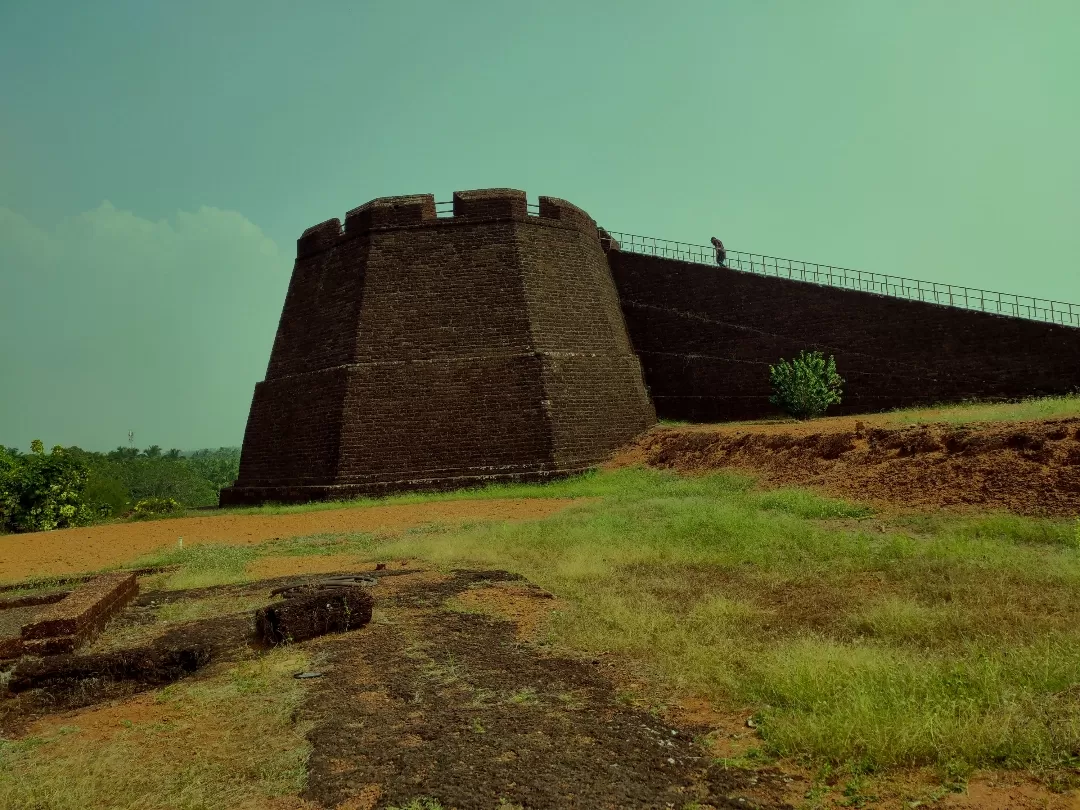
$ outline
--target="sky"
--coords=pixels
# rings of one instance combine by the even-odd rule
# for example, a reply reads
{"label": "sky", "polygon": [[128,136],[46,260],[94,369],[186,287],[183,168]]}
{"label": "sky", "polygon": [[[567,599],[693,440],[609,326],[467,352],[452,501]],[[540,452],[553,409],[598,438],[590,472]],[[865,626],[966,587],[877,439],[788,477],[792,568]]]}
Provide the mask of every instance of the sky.
{"label": "sky", "polygon": [[714,234],[739,250],[1080,303],[1080,47],[1080,5],[1073,0],[711,0],[379,1],[192,0],[183,3],[107,0],[0,0],[0,444],[28,449],[31,439],[104,451],[128,443],[189,449],[240,445],[254,384],[264,376],[300,232],[376,197],[498,187],[569,199],[611,230],[703,244]]}

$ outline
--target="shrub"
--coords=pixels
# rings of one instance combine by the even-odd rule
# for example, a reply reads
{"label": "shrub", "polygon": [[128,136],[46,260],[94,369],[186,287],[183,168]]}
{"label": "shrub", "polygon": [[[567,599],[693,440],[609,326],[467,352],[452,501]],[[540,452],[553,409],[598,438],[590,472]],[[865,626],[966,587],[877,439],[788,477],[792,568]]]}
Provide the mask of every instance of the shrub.
{"label": "shrub", "polygon": [[153,517],[159,515],[172,513],[180,510],[181,506],[177,501],[171,498],[148,498],[139,501],[135,506],[131,514],[135,519]]}
{"label": "shrub", "polygon": [[770,377],[773,393],[769,401],[782,409],[789,415],[800,420],[811,419],[823,415],[830,404],[840,404],[843,380],[836,372],[835,359],[831,356],[827,359],[819,352],[802,351],[792,362],[781,359],[779,364],[770,367]]}
{"label": "shrub", "polygon": [[0,462],[0,519],[6,529],[17,532],[45,531],[53,529],[87,525],[94,519],[93,511],[84,503],[83,494],[88,476],[88,467],[76,457],[57,446],[47,455],[40,439],[31,442],[31,453],[26,455],[6,449]]}

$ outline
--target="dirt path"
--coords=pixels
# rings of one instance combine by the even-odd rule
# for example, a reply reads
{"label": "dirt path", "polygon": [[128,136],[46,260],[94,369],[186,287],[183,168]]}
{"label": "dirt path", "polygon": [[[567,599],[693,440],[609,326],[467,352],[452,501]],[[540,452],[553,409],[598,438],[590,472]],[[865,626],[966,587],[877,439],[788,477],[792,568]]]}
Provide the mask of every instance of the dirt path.
{"label": "dirt path", "polygon": [[[647,808],[684,807],[696,800],[715,808],[792,807],[777,795],[789,787],[782,777],[763,772],[752,776],[725,770],[710,759],[693,737],[706,729],[679,728],[623,702],[598,661],[552,655],[519,640],[514,621],[446,609],[446,601],[518,580],[502,571],[459,571],[453,576],[380,593],[378,600],[382,620],[364,629],[362,642],[345,637],[322,645],[314,665],[327,675],[313,685],[305,714],[317,723],[308,736],[313,746],[304,798],[322,807],[355,810],[402,806],[419,797],[432,797],[448,808],[488,810],[504,802],[534,808]],[[773,794],[748,805],[743,788],[757,788],[760,797],[764,782],[772,782]],[[546,602],[548,595],[534,588],[533,601]]]}
{"label": "dirt path", "polygon": [[762,476],[769,484],[811,486],[848,499],[866,501],[886,507],[929,509],[956,507],[1008,510],[1017,514],[1080,517],[1080,417],[1036,421],[898,426],[878,424],[847,416],[802,423],[679,426],[656,428],[618,456],[610,467],[636,463],[688,473],[735,467]]}
{"label": "dirt path", "polygon": [[545,517],[563,509],[575,501],[571,499],[503,499],[452,501],[339,509],[278,515],[215,515],[144,522],[104,525],[37,533],[0,536],[0,583],[35,577],[81,573],[127,562],[154,551],[175,546],[181,536],[185,546],[205,543],[258,544],[272,539],[323,533],[397,531],[413,526],[439,522],[455,524],[476,520],[525,520]]}

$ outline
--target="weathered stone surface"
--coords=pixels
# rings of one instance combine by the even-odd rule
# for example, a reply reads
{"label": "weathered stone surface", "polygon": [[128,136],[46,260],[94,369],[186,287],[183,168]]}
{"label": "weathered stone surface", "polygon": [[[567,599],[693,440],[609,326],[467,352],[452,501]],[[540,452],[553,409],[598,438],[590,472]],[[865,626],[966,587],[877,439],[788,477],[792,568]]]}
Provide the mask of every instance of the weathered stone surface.
{"label": "weathered stone surface", "polygon": [[6,660],[21,657],[23,650],[23,642],[20,636],[6,636],[0,638],[0,660]]}
{"label": "weathered stone surface", "polygon": [[256,612],[256,634],[268,644],[294,643],[330,633],[344,632],[361,628],[372,619],[373,598],[362,587],[349,587],[322,591],[277,602]]}
{"label": "weathered stone surface", "polygon": [[150,646],[114,652],[89,655],[56,655],[36,660],[28,659],[21,662],[15,667],[8,685],[9,691],[16,692],[84,679],[133,680],[148,684],[160,684],[173,682],[203,666],[210,661],[210,650],[200,645],[175,649],[160,649]]}

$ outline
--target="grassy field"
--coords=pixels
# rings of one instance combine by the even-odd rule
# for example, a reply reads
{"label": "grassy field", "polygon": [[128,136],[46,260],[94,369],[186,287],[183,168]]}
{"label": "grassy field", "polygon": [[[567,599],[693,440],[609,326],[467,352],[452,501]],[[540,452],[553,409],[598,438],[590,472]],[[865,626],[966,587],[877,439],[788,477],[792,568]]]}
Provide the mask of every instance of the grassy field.
{"label": "grassy field", "polygon": [[[858,776],[928,766],[953,781],[976,768],[1015,768],[1064,773],[1080,763],[1080,523],[992,515],[875,517],[868,509],[797,490],[760,491],[749,478],[726,474],[688,478],[633,467],[537,486],[500,487],[465,494],[406,496],[381,503],[468,497],[575,497],[595,499],[541,521],[516,524],[479,524],[457,529],[432,524],[393,535],[323,535],[279,540],[259,546],[196,546],[132,563],[180,566],[156,577],[153,587],[184,588],[245,581],[249,563],[268,555],[355,554],[366,560],[422,559],[440,566],[488,566],[516,571],[563,599],[567,608],[554,615],[547,642],[591,654],[617,653],[654,685],[643,698],[662,704],[666,696],[704,697],[722,711],[755,715],[761,741],[754,760],[785,759]],[[34,806],[25,797],[44,795],[61,770],[79,785],[101,770],[83,767],[77,750],[44,758],[41,741],[0,742],[0,806]],[[301,751],[297,737],[282,760]],[[250,719],[233,733],[245,738]]]}
{"label": "grassy field", "polygon": [[[163,519],[222,514],[290,514],[346,508],[456,500],[531,497],[565,497],[567,492],[556,484],[496,485],[471,490],[442,493],[399,494],[383,498],[361,498],[339,501],[229,508],[206,511],[199,509],[185,509],[155,518]],[[960,423],[984,421],[1018,421],[1080,415],[1080,393],[1061,397],[1036,398],[1014,403],[968,403],[939,405],[929,408],[904,409],[873,415],[877,419],[900,424],[935,422]],[[739,426],[795,420],[778,419],[725,423]],[[677,427],[693,423],[674,420],[659,420],[660,426]]]}
{"label": "grassy field", "polygon": [[[941,423],[958,424],[977,422],[1021,421],[1080,416],[1080,393],[1056,397],[1032,398],[1016,402],[978,402],[943,404],[925,407],[898,409],[877,414],[869,414],[863,417],[876,423],[909,424]],[[659,420],[662,427],[677,427],[692,424],[688,422],[673,420]],[[757,421],[773,423],[795,420],[779,417],[771,419]],[[753,425],[756,421],[740,421],[727,424]]]}
{"label": "grassy field", "polygon": [[180,682],[151,693],[144,703],[128,710],[91,712],[84,727],[64,725],[43,734],[14,741],[0,739],[0,807],[12,810],[98,808],[265,808],[269,799],[297,794],[305,784],[308,749],[304,726],[293,723],[292,716],[303,694],[292,673],[308,667],[307,655],[294,648],[282,648],[253,661],[240,663],[201,680]]}
{"label": "grassy field", "polygon": [[1080,416],[1080,393],[1061,397],[1033,398],[1013,403],[978,403],[942,405],[931,408],[902,409],[890,412],[899,422],[908,423],[942,422],[955,424],[985,421],[1024,421],[1065,417]]}
{"label": "grassy field", "polygon": [[864,509],[797,491],[754,492],[748,479],[724,475],[689,480],[635,469],[559,485],[566,494],[600,496],[604,500],[531,525],[480,526],[453,535],[436,527],[372,546],[362,537],[356,547],[377,557],[417,556],[446,565],[490,565],[518,571],[570,602],[551,630],[553,643],[589,652],[623,652],[645,667],[667,689],[703,695],[722,707],[756,707],[767,752],[871,770],[897,766],[1054,766],[1080,749],[1080,696],[1069,688],[1080,681],[1080,538],[1076,524],[1001,516],[910,519],[892,526],[871,519]]}

